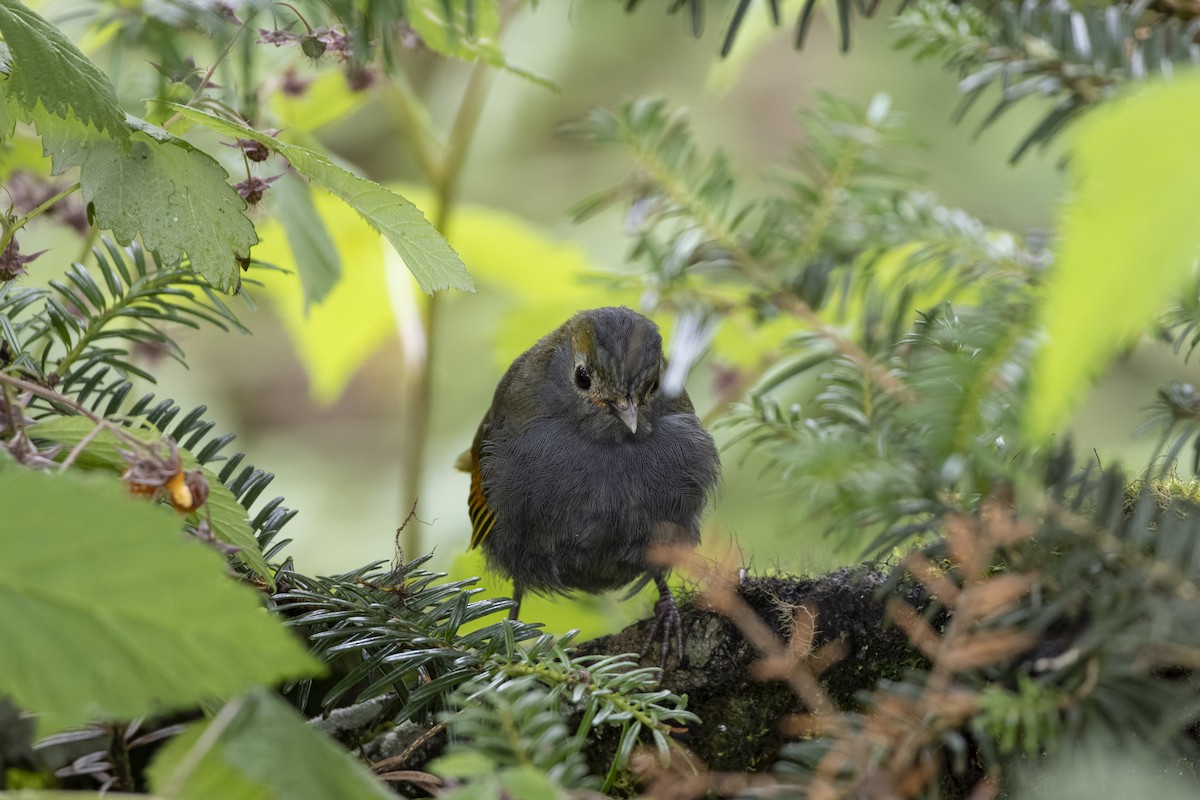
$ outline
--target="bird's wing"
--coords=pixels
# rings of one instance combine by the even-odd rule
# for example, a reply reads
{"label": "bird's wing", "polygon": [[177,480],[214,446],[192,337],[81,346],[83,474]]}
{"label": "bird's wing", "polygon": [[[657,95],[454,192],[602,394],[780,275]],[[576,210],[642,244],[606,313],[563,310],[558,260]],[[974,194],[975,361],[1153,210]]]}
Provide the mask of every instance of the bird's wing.
{"label": "bird's wing", "polygon": [[472,533],[469,549],[478,547],[495,526],[495,515],[488,505],[486,494],[484,490],[480,465],[480,456],[483,442],[491,431],[492,413],[490,409],[480,425],[470,449],[461,454],[456,462],[456,468],[470,473],[471,479],[468,501],[468,511],[472,526]]}

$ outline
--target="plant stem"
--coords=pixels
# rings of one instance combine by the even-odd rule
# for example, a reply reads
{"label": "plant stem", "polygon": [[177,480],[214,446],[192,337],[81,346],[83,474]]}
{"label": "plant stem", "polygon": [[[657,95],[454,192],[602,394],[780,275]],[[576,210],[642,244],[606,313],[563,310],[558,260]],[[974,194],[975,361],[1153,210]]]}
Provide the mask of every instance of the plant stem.
{"label": "plant stem", "polygon": [[[185,105],[191,108],[201,96],[211,80],[216,70],[221,63],[230,53],[233,47],[249,24],[252,16],[248,15],[241,26],[236,30],[218,56],[209,67],[196,89]],[[165,130],[178,122],[182,117],[181,113],[177,111],[162,126]]]}
{"label": "plant stem", "polygon": [[[419,363],[409,364],[405,377],[405,396],[409,410],[403,446],[401,508],[408,508],[418,501],[423,489],[423,475],[429,436],[429,427],[433,398],[431,369],[435,356],[435,334],[440,304],[440,295],[434,294],[428,297],[422,319],[423,357]],[[445,236],[452,217],[460,179],[468,151],[479,121],[490,77],[488,66],[478,61],[472,68],[439,164],[433,160],[425,143],[415,145],[426,174],[432,179],[435,197],[431,222]],[[420,526],[405,526],[401,532],[401,548],[409,559],[423,552]],[[411,131],[419,128],[407,97],[399,96],[397,106],[405,120],[405,128]]]}
{"label": "plant stem", "polygon": [[77,413],[87,417],[98,424],[105,420],[93,412],[85,406],[53,390],[31,382],[0,372],[0,383],[17,388],[22,391],[26,391],[50,401],[64,405]]}
{"label": "plant stem", "polygon": [[429,185],[436,185],[440,180],[441,164],[432,151],[430,140],[432,136],[418,110],[420,102],[410,84],[402,75],[398,75],[395,80],[386,85],[385,99],[397,114],[400,127],[405,134],[405,138],[422,174]]}
{"label": "plant stem", "polygon": [[[9,387],[33,394],[54,403],[66,406],[78,414],[87,418],[98,426],[109,430],[128,447],[135,450],[146,450],[156,447],[130,434],[120,425],[114,424],[103,417],[98,415],[80,403],[53,390],[31,382],[0,372],[0,384],[3,384],[7,403],[10,396]],[[72,459],[78,454],[73,450],[71,455]],[[93,437],[96,432],[91,432],[87,437]],[[13,408],[10,402],[9,409]]]}
{"label": "plant stem", "polygon": [[9,384],[0,382],[0,392],[3,396],[3,409],[6,415],[4,428],[0,430],[0,432],[7,432],[14,436],[22,431],[23,427],[18,421],[16,414],[16,401],[12,394],[12,388]]}
{"label": "plant stem", "polygon": [[6,250],[17,231],[34,219],[48,210],[62,199],[80,189],[81,184],[76,182],[43,202],[26,214],[6,226],[0,239],[0,253]]}

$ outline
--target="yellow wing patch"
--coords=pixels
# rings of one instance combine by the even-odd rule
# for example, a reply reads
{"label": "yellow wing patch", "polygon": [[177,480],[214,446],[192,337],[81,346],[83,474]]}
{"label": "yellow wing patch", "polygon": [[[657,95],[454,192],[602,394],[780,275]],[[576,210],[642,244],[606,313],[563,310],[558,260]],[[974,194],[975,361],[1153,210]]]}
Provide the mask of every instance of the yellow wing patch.
{"label": "yellow wing patch", "polygon": [[478,547],[495,526],[495,515],[488,506],[486,498],[482,485],[482,478],[476,461],[471,470],[471,483],[468,504],[469,515],[472,525],[472,534],[469,549]]}

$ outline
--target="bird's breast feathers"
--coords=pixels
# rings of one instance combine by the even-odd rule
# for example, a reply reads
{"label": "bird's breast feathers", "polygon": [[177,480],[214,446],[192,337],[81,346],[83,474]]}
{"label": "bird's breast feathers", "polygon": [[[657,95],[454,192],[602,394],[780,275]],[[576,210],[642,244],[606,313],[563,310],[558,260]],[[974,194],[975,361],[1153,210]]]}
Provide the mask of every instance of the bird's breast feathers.
{"label": "bird's breast feathers", "polygon": [[480,462],[482,485],[488,504],[500,523],[520,521],[528,525],[565,525],[579,529],[609,524],[624,528],[647,527],[659,522],[688,522],[702,511],[707,493],[715,486],[715,449],[711,439],[693,415],[668,415],[661,418],[648,438],[614,442],[590,440],[570,430],[565,421],[543,417],[526,426],[514,437],[496,436],[483,446]]}

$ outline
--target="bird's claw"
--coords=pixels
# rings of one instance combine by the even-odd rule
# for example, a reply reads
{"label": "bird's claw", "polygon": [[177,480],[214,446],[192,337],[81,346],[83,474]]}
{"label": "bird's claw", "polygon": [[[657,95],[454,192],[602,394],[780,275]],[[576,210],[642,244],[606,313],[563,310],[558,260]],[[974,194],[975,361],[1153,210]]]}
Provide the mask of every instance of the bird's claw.
{"label": "bird's claw", "polygon": [[656,640],[661,636],[660,666],[666,667],[673,645],[679,666],[683,666],[686,661],[686,653],[684,649],[683,628],[683,621],[674,598],[669,590],[665,590],[655,605],[655,615],[642,654],[643,658],[651,653]]}

